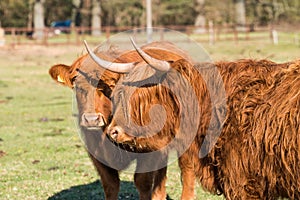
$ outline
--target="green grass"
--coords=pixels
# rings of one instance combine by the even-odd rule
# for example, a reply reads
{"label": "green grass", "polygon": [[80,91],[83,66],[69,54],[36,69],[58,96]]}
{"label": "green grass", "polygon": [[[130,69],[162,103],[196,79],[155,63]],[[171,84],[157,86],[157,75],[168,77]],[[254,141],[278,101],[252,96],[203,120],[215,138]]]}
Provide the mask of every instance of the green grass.
{"label": "green grass", "polygon": [[[51,65],[59,63],[70,64],[83,51],[83,46],[52,46],[47,47],[37,46],[21,46],[14,49],[0,49],[0,159],[0,199],[87,199],[103,199],[103,192],[98,181],[98,177],[79,138],[72,113],[72,91],[53,82],[47,73]],[[219,60],[223,59],[230,60],[248,57],[255,59],[268,58],[280,62],[299,58],[300,48],[294,44],[286,43],[275,46],[267,42],[241,42],[237,45],[232,41],[220,42],[213,46],[203,43],[204,47],[209,53],[213,60]],[[181,191],[180,178],[180,172],[176,163],[168,167],[168,177],[167,188],[170,199],[179,199]],[[122,181],[120,199],[137,199],[137,193],[132,183],[133,175],[125,172],[121,174]],[[222,199],[222,198],[205,193],[197,186],[197,199]]]}

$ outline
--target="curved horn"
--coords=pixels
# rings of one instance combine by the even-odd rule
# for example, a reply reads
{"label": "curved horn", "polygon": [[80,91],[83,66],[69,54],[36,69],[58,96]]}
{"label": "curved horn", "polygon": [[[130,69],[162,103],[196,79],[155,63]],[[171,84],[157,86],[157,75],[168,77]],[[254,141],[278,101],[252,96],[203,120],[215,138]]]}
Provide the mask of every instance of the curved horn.
{"label": "curved horn", "polygon": [[139,54],[145,61],[148,64],[153,68],[156,70],[164,72],[168,71],[171,67],[169,62],[161,60],[156,59],[152,57],[146,53],[141,49],[137,46],[132,37],[130,37],[130,39],[134,47]]}
{"label": "curved horn", "polygon": [[95,55],[91,49],[89,47],[86,41],[84,39],[84,44],[86,48],[87,51],[93,60],[100,66],[113,72],[120,73],[129,73],[131,69],[135,66],[135,63],[116,63],[104,60]]}

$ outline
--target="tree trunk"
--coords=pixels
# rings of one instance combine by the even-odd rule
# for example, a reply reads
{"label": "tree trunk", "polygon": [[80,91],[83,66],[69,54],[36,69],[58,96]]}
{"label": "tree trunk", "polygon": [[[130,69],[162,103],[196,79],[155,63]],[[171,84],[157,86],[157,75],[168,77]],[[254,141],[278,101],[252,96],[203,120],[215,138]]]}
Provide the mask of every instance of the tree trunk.
{"label": "tree trunk", "polygon": [[195,27],[197,27],[197,30],[196,28],[195,32],[200,33],[205,33],[206,31],[205,27],[206,25],[205,11],[204,8],[205,0],[196,0],[196,2],[195,9],[198,14],[195,20]]}
{"label": "tree trunk", "polygon": [[236,26],[237,30],[245,30],[246,28],[246,18],[245,1],[243,0],[234,0],[235,9],[235,13],[236,19],[235,18]]}
{"label": "tree trunk", "polygon": [[34,37],[37,39],[43,39],[44,35],[44,27],[45,29],[44,20],[44,9],[43,5],[44,1],[42,0],[35,0],[34,9]]}
{"label": "tree trunk", "polygon": [[73,7],[73,14],[72,18],[74,22],[74,24],[76,27],[80,27],[81,25],[81,10],[83,6],[83,1],[81,0],[74,0],[72,1]]}
{"label": "tree trunk", "polygon": [[148,43],[152,42],[152,36],[153,32],[152,23],[152,1],[150,0],[146,0],[146,16],[147,20],[146,18],[147,24],[147,41]]}
{"label": "tree trunk", "polygon": [[33,26],[33,7],[34,3],[33,1],[29,1],[29,6],[28,19],[27,26],[28,30],[32,30]]}
{"label": "tree trunk", "polygon": [[91,21],[92,29],[92,34],[93,36],[97,36],[101,35],[101,5],[100,0],[93,0],[92,3],[92,23]]}

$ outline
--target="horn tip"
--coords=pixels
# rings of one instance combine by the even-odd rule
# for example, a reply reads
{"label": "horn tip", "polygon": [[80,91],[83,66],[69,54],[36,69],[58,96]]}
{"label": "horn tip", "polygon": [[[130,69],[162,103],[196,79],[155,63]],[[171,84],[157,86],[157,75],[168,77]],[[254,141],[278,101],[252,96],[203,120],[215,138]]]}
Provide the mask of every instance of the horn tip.
{"label": "horn tip", "polygon": [[83,40],[84,45],[87,46],[88,46],[87,41],[85,40]]}
{"label": "horn tip", "polygon": [[86,40],[83,40],[83,42],[88,53],[91,54],[92,51],[91,50],[88,45]]}
{"label": "horn tip", "polygon": [[130,36],[130,38],[131,42],[135,49],[139,48],[137,46],[137,45],[134,40],[132,36]]}

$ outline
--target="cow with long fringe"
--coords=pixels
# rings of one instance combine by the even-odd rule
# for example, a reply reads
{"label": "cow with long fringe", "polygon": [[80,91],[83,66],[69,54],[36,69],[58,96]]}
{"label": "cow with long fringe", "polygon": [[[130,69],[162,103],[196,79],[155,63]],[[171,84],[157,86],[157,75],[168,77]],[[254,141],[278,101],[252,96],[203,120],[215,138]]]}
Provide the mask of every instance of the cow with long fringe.
{"label": "cow with long fringe", "polygon": [[[115,88],[112,94],[113,108],[112,119],[105,132],[115,142],[134,146],[138,152],[162,151],[167,154],[169,149],[164,147],[174,148],[180,151],[184,149],[183,155],[189,155],[188,162],[181,162],[181,168],[190,167],[191,160],[194,165],[192,167],[203,188],[214,194],[223,194],[228,199],[276,199],[280,197],[286,197],[292,199],[300,199],[300,118],[299,113],[300,105],[300,61],[279,64],[266,60],[242,60],[234,62],[201,63],[194,66],[183,58],[173,62],[160,61],[152,58],[147,53],[136,47],[140,55],[145,61],[144,69],[138,68],[132,68],[130,74],[122,78]],[[151,112],[156,105],[161,105],[165,112]],[[216,78],[215,69],[219,72],[221,79]],[[225,90],[225,98],[217,92]],[[190,111],[196,108],[196,114]],[[187,88],[192,88],[192,90],[187,92]],[[165,120],[160,120],[163,114]],[[219,130],[220,134],[215,135]],[[196,126],[196,131],[192,128]],[[211,139],[206,141],[207,137]]]}

